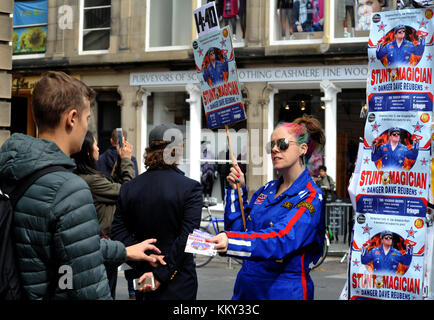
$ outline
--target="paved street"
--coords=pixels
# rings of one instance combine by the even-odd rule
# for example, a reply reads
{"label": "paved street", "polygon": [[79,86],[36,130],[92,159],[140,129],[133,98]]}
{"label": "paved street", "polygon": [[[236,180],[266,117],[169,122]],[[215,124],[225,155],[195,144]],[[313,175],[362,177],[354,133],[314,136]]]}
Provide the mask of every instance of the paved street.
{"label": "paved street", "polygon": [[[234,282],[240,265],[232,260],[231,266],[227,258],[217,257],[204,267],[197,269],[199,285],[197,299],[200,300],[229,300],[231,299]],[[346,277],[346,263],[340,263],[340,257],[329,256],[321,266],[311,272],[311,276],[315,285],[315,300],[337,300],[345,283]],[[124,277],[123,272],[119,272],[117,291],[117,300],[124,300],[128,299],[126,279]]]}

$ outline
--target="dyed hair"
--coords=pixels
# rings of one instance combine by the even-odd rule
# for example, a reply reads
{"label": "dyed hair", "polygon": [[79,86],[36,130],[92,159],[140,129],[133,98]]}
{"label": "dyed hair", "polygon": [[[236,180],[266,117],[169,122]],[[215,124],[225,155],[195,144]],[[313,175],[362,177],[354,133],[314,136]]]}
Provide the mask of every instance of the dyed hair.
{"label": "dyed hair", "polygon": [[82,147],[80,151],[76,153],[71,155],[71,156],[75,161],[77,167],[74,172],[77,174],[103,174],[96,169],[96,161],[93,157],[93,146],[95,138],[91,132],[87,131]]}
{"label": "dyed hair", "polygon": [[277,125],[276,128],[285,127],[289,133],[293,135],[297,139],[298,145],[306,143],[308,147],[308,150],[303,160],[307,163],[307,162],[312,155],[314,151],[321,150],[325,143],[325,136],[321,124],[317,119],[312,116],[308,116],[304,116],[296,119],[293,122],[289,123],[282,122]]}

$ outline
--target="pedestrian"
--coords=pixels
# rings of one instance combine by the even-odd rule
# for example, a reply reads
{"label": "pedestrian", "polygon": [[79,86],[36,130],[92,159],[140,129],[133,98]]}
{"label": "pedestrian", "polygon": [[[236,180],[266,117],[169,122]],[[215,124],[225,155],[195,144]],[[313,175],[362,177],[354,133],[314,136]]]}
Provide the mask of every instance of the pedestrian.
{"label": "pedestrian", "polygon": [[[117,132],[116,128],[113,129],[111,134],[110,141],[111,146],[105,151],[100,155],[96,163],[96,169],[106,175],[106,177],[111,177],[112,171],[116,163],[120,161],[118,150],[119,145],[120,146]],[[135,299],[135,294],[132,275],[129,269],[124,271],[124,275],[127,282],[127,286],[129,297],[129,299]],[[133,156],[131,156],[131,160],[134,164],[135,174],[134,176],[138,176],[138,167],[136,158]],[[127,134],[126,130],[122,129],[122,135],[127,143]]]}
{"label": "pedestrian", "polygon": [[[114,128],[111,134],[110,141],[111,146],[99,156],[98,160],[96,164],[96,169],[104,174],[108,177],[110,177],[115,164],[119,159],[118,147],[119,145],[117,130]],[[138,174],[138,167],[136,158],[133,156],[131,156],[131,161],[133,162],[135,171],[135,176],[139,175]],[[127,142],[127,134],[126,130],[122,129],[123,136]]]}
{"label": "pedestrian", "polygon": [[[243,300],[314,299],[314,285],[309,273],[311,264],[316,262],[322,254],[325,229],[325,214],[323,210],[323,199],[321,190],[313,181],[305,164],[309,155],[318,147],[324,144],[324,134],[319,121],[311,117],[302,117],[291,123],[280,123],[273,132],[266,151],[270,153],[274,169],[279,171],[280,177],[267,183],[255,192],[248,205],[244,176],[238,165],[233,166],[227,180],[233,187],[227,189],[224,215],[225,231],[210,239],[219,253],[244,258],[243,264],[237,276],[232,299]],[[236,186],[236,181],[241,185],[247,229],[244,231]]]}
{"label": "pedestrian", "polygon": [[[156,259],[145,254],[148,250],[160,252],[153,244],[157,240],[151,239],[126,248],[121,242],[101,239],[92,196],[86,183],[71,171],[76,167],[70,155],[80,150],[88,127],[88,120],[90,116],[90,103],[95,95],[94,91],[80,81],[61,72],[49,71],[35,84],[32,96],[32,111],[39,134],[38,138],[16,133],[9,138],[0,149],[0,180],[17,185],[21,179],[44,167],[55,165],[62,166],[70,171],[60,171],[48,173],[31,185],[17,203],[14,209],[14,239],[22,285],[27,299],[79,299],[83,300],[104,299],[111,299],[104,263],[119,264],[131,259],[155,262]],[[60,273],[66,268],[71,281],[67,286],[58,284]]]}
{"label": "pedestrian", "polygon": [[136,263],[130,264],[133,268],[136,279],[142,284],[148,279],[154,278],[155,286],[146,285],[136,292],[136,300],[195,300],[198,286],[194,260],[192,254],[184,252],[188,236],[195,228],[199,228],[201,217],[203,200],[202,195],[202,188],[199,182],[186,177],[182,171],[177,167],[183,154],[183,141],[176,133],[182,133],[175,124],[163,124],[152,129],[149,135],[149,146],[146,150],[145,163],[147,170],[136,178],[122,185],[119,200],[112,227],[112,238],[121,241],[126,245],[131,245],[151,236],[156,237],[166,264],[152,267],[145,263]]}
{"label": "pedestrian", "polygon": [[322,164],[319,168],[319,176],[314,179],[317,184],[322,190],[324,194],[327,203],[328,202],[333,202],[336,200],[335,183],[332,177],[330,177],[327,173],[327,167],[323,165]]}
{"label": "pedestrian", "polygon": [[[71,156],[75,161],[77,167],[74,172],[84,179],[88,185],[92,194],[101,231],[102,237],[110,238],[111,234],[111,227],[116,206],[119,195],[121,184],[134,178],[135,174],[134,165],[131,159],[133,147],[125,140],[122,147],[117,146],[117,151],[120,161],[115,163],[115,167],[110,178],[108,178],[102,173],[96,170],[96,162],[99,157],[99,150],[96,139],[90,131],[87,131],[81,150]],[[117,277],[118,270],[117,266],[106,265],[107,276],[109,281],[112,296],[115,300]]]}

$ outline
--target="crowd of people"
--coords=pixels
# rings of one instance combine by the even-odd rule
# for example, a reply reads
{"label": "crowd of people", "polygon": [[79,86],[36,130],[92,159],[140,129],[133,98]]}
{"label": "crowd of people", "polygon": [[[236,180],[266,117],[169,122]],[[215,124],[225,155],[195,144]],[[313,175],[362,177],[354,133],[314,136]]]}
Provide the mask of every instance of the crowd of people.
{"label": "crowd of people", "polygon": [[[144,159],[146,171],[137,176],[137,162],[132,155],[133,147],[123,134],[122,142],[112,135],[112,149],[100,158],[97,138],[88,130],[91,102],[95,95],[94,91],[78,80],[62,72],[49,71],[36,83],[32,98],[32,109],[38,130],[38,138],[15,133],[2,146],[0,152],[0,179],[17,185],[28,175],[44,167],[56,165],[66,169],[45,174],[27,189],[14,208],[14,229],[18,266],[25,295],[29,299],[115,299],[118,266],[126,262],[131,267],[129,281],[135,280],[136,289],[133,293],[137,300],[196,300],[198,283],[193,255],[184,251],[188,235],[200,225],[203,200],[202,187],[199,182],[185,176],[178,166],[183,154],[183,139],[175,136],[182,131],[174,124],[161,124],[151,130]],[[237,163],[232,167],[226,179],[229,185],[226,190],[225,213],[225,231],[208,240],[223,255],[242,257],[244,261],[235,283],[233,299],[313,299],[314,286],[309,274],[311,263],[315,263],[322,254],[325,228],[324,200],[320,186],[315,183],[305,165],[314,152],[324,145],[325,137],[319,121],[312,117],[305,116],[290,123],[281,123],[276,127],[267,146],[274,167],[279,173],[279,177],[258,189],[248,202],[244,174]],[[72,267],[72,286],[68,288],[58,286],[58,268],[64,265]],[[246,230],[242,222],[242,214],[236,189],[237,183],[241,187],[246,225]],[[108,170],[102,170],[101,158],[108,163]]]}

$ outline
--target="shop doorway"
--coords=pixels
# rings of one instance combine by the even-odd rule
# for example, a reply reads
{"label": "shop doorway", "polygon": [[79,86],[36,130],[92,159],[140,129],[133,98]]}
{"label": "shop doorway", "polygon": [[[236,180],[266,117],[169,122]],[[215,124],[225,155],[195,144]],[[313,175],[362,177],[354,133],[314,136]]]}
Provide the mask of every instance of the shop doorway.
{"label": "shop doorway", "polygon": [[121,127],[121,111],[118,102],[121,98],[119,94],[115,91],[97,91],[96,101],[97,105],[97,122],[98,144],[101,154],[105,151],[111,146],[110,139],[112,131],[116,128]]}

